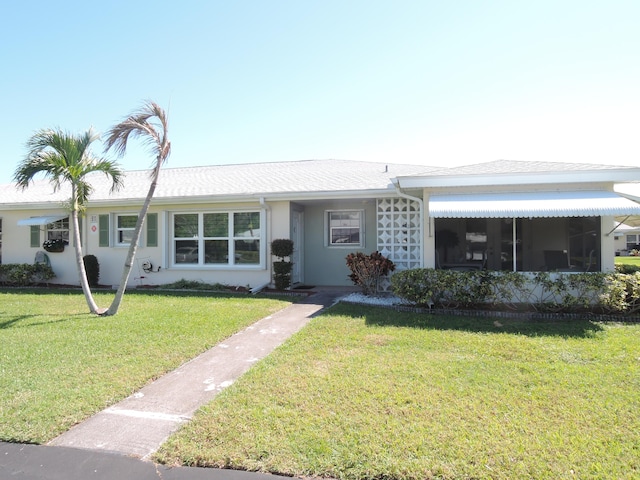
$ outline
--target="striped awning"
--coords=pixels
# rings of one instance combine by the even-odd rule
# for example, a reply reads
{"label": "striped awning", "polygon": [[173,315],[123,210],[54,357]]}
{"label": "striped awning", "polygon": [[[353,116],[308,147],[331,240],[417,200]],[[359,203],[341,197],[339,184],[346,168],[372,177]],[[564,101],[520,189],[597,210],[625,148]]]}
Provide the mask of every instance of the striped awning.
{"label": "striped awning", "polygon": [[615,216],[640,215],[640,204],[609,191],[573,191],[567,192],[544,191],[540,192],[528,192],[432,195],[429,199],[429,215],[434,218],[514,218],[559,217]]}

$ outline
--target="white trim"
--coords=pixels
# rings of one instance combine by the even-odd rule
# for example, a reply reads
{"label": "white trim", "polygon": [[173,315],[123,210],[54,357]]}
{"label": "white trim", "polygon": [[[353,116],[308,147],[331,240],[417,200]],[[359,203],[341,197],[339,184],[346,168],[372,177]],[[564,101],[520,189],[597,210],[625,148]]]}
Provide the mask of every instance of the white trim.
{"label": "white trim", "polygon": [[[365,209],[326,209],[324,215],[324,243],[327,248],[365,248],[365,239],[366,235],[365,222]],[[348,243],[340,244],[331,242],[331,232],[330,217],[331,213],[349,213],[352,212],[357,212],[359,215],[359,243]]]}
{"label": "white trim", "polygon": [[[134,227],[120,228],[119,229],[118,222],[119,217],[135,217],[137,223],[137,221],[139,214],[138,212],[114,212],[112,225],[113,225],[113,247],[129,247],[131,242],[121,242],[119,238],[119,234],[120,230],[124,231],[128,231],[135,232],[135,223]],[[138,245],[139,246],[143,245],[144,227],[140,234]]]}
{"label": "white trim", "polygon": [[[256,270],[265,268],[266,256],[266,214],[264,208],[251,208],[247,209],[217,209],[174,211],[167,212],[168,218],[167,228],[169,241],[168,250],[168,265],[174,269],[201,270]],[[253,237],[234,236],[234,215],[240,213],[259,213],[260,225],[258,236]],[[204,228],[203,215],[213,213],[228,214],[228,235],[224,237],[204,237]],[[225,240],[229,242],[227,247],[231,260],[226,263],[205,263],[204,241],[208,240]],[[235,263],[235,241],[249,239],[259,241],[258,263]],[[192,237],[175,237],[175,224],[174,220],[176,215],[197,215],[198,221],[198,233]],[[177,241],[198,241],[198,260],[195,264],[191,262],[180,263],[175,261],[176,255],[175,246]]]}
{"label": "white trim", "polygon": [[[616,182],[627,183],[631,179],[640,177],[640,168],[625,168],[623,169],[605,169],[546,172],[525,172],[504,174],[485,174],[481,173],[470,175],[448,175],[398,176],[396,180],[402,189],[413,188],[447,187],[489,186],[506,185],[569,184],[599,182]],[[478,168],[482,167],[481,163]]]}

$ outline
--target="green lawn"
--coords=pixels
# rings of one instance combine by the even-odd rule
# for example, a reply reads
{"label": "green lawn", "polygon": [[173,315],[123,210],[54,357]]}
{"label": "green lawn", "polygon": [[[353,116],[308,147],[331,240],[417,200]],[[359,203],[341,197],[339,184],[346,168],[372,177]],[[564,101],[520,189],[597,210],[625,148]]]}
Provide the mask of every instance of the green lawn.
{"label": "green lawn", "polygon": [[526,478],[543,479],[640,478],[640,325],[594,323],[587,320],[566,322],[539,322],[486,318],[445,317],[396,312],[376,307],[338,305],[319,317],[225,391],[164,445],[156,458],[164,463],[248,469],[286,474],[354,479],[505,479]]}
{"label": "green lawn", "polygon": [[640,256],[616,256],[615,258],[615,262],[616,264],[620,264],[635,265],[640,266]]}
{"label": "green lawn", "polygon": [[[90,315],[83,296],[78,292],[63,292],[56,290],[2,290],[0,296],[0,440],[41,443],[48,441],[80,421],[131,394],[153,379],[171,370],[253,322],[288,305],[286,301],[252,297],[197,294],[166,294],[139,292],[126,293],[119,315],[102,318]],[[113,297],[113,293],[97,293],[98,305],[108,305]]]}

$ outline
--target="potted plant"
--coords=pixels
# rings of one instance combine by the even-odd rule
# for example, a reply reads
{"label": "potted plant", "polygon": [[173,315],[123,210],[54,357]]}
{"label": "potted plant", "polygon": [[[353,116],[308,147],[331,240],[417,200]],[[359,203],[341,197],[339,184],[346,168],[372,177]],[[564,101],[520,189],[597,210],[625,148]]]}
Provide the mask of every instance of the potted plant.
{"label": "potted plant", "polygon": [[273,276],[276,289],[280,290],[284,290],[290,287],[291,283],[291,274],[293,263],[285,260],[286,257],[290,257],[293,252],[293,241],[289,239],[277,239],[272,241],[271,246],[271,251],[273,256],[278,257],[279,260],[273,262]]}
{"label": "potted plant", "polygon": [[48,252],[55,253],[63,252],[66,244],[68,244],[64,240],[60,239],[55,239],[53,240],[48,240],[43,243],[43,249]]}

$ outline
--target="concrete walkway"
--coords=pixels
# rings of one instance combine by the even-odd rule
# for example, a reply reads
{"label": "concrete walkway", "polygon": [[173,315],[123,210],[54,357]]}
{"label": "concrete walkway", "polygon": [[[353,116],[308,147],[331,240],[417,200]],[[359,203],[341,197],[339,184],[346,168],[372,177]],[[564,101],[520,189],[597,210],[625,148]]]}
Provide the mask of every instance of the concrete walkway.
{"label": "concrete walkway", "polygon": [[230,385],[256,362],[265,357],[293,334],[299,330],[319,311],[335,302],[339,290],[322,290],[297,303],[259,321],[154,382],[117,404],[97,414],[53,440],[50,445],[114,452],[145,459],[155,452],[164,441],[185,422],[190,420],[197,409],[210,401],[221,391]]}
{"label": "concrete walkway", "polygon": [[25,445],[0,443],[0,478],[55,480],[105,479],[140,480],[155,478],[172,479],[242,479],[274,478],[275,476],[225,470],[188,468],[166,468],[140,459],[148,459],[170,435],[191,418],[197,409],[212,400],[218,393],[231,384],[255,363],[266,356],[309,322],[312,317],[350,291],[346,288],[322,288],[303,300],[259,321],[154,382],[117,404],[97,414],[51,441],[47,446]]}

